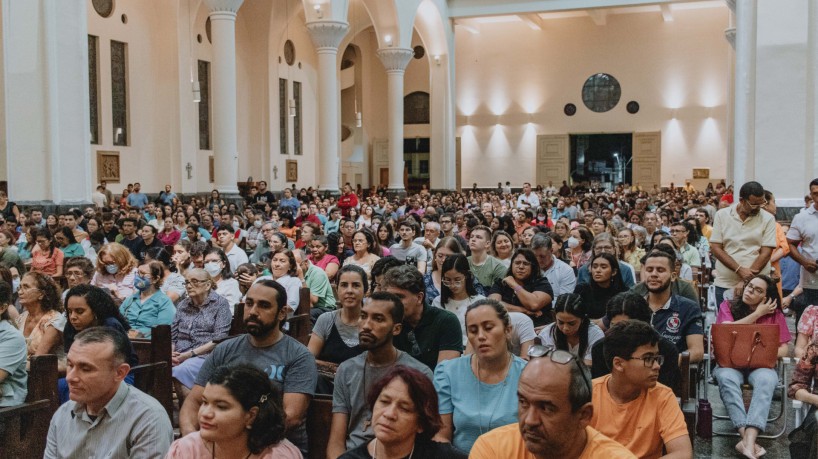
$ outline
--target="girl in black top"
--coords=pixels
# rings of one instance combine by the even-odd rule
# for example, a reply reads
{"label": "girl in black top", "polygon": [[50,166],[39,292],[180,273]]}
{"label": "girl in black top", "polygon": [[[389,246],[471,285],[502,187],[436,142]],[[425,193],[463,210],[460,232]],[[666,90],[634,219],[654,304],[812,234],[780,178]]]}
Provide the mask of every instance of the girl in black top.
{"label": "girl in black top", "polygon": [[618,293],[628,290],[622,279],[619,269],[619,263],[613,255],[606,253],[592,255],[589,265],[589,269],[591,276],[589,283],[578,284],[573,292],[582,296],[582,302],[589,317],[605,330],[600,321],[606,313],[606,305],[609,299]]}

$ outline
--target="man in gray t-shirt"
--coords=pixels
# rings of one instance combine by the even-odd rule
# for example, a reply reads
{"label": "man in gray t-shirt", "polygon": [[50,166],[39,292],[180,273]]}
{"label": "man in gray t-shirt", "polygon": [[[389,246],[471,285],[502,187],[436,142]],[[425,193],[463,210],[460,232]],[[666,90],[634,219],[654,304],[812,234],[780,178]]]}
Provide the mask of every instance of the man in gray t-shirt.
{"label": "man in gray t-shirt", "polygon": [[404,263],[409,258],[413,258],[416,266],[421,274],[426,274],[427,254],[425,247],[413,242],[414,237],[418,232],[418,228],[414,221],[408,219],[401,222],[399,226],[398,233],[400,238],[400,242],[394,244],[389,248],[391,255]]}
{"label": "man in gray t-shirt", "polygon": [[400,333],[403,319],[403,304],[398,296],[386,292],[375,292],[363,306],[359,326],[359,338],[360,346],[368,351],[344,362],[340,365],[336,374],[333,398],[333,415],[327,456],[333,458],[374,438],[372,416],[367,399],[372,394],[368,393],[378,380],[396,365],[403,365],[419,370],[432,380],[433,375],[429,368],[409,355],[396,349],[393,344],[393,338]]}
{"label": "man in gray t-shirt", "polygon": [[180,427],[183,436],[198,428],[197,416],[203,389],[214,370],[220,366],[246,364],[255,366],[266,373],[283,395],[284,410],[286,414],[287,438],[307,456],[307,438],[305,424],[299,421],[306,418],[306,412],[317,384],[317,371],[314,357],[302,343],[280,332],[280,321],[286,318],[286,290],[277,282],[270,280],[261,280],[254,284],[246,294],[244,320],[248,334],[235,337],[218,345],[206,359],[196,379],[195,383],[180,412]]}

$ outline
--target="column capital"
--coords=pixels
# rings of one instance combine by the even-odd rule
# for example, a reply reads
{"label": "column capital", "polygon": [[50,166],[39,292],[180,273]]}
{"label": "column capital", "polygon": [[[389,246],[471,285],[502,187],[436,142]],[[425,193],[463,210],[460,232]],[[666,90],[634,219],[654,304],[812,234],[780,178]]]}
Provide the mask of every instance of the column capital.
{"label": "column capital", "polygon": [[725,0],[726,5],[728,6],[730,10],[734,13],[736,12],[736,1],[738,0]]}
{"label": "column capital", "polygon": [[330,20],[306,22],[306,26],[311,38],[319,53],[323,50],[336,52],[342,40],[346,35],[349,29],[349,25],[346,21]]}
{"label": "column capital", "polygon": [[386,69],[387,73],[403,73],[406,67],[414,54],[413,50],[409,48],[382,48],[377,51],[377,55]]}
{"label": "column capital", "polygon": [[244,0],[204,0],[205,5],[206,5],[211,13],[232,13],[235,15],[243,4]]}

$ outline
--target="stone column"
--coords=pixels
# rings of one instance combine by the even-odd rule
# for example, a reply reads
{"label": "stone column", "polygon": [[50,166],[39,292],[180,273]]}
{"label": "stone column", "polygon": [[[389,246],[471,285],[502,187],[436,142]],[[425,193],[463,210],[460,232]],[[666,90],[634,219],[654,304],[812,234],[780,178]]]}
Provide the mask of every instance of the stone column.
{"label": "stone column", "polygon": [[339,46],[349,27],[347,22],[335,20],[324,20],[320,21],[307,22],[306,26],[317,49],[318,57],[319,103],[319,165],[319,188],[324,192],[340,195],[339,187],[340,161],[340,97],[337,55]]}
{"label": "stone column", "polygon": [[244,0],[204,0],[210,11],[211,29],[213,49],[211,96],[213,103],[213,141],[215,176],[215,187],[223,194],[238,195],[237,181],[238,176],[236,77],[236,62],[235,29],[236,15]]}
{"label": "stone column", "polygon": [[818,177],[818,4],[814,1],[809,1],[809,12],[808,35],[807,83],[808,85],[806,93],[807,97],[807,124],[806,129],[807,139],[807,161],[812,160],[812,169],[806,171],[808,175],[807,180]]}
{"label": "stone column", "polygon": [[734,142],[732,179],[736,188],[755,177],[755,117],[756,61],[757,13],[757,0],[737,0],[735,9],[736,19],[735,46],[736,61],[735,70],[734,132]]}
{"label": "stone column", "polygon": [[404,110],[403,102],[404,98],[404,78],[405,70],[413,55],[413,50],[408,48],[382,48],[377,51],[378,56],[386,69],[388,76],[388,98],[389,168],[389,183],[388,188],[391,193],[404,194],[405,190],[403,178],[404,166],[403,150],[404,124],[403,114]]}

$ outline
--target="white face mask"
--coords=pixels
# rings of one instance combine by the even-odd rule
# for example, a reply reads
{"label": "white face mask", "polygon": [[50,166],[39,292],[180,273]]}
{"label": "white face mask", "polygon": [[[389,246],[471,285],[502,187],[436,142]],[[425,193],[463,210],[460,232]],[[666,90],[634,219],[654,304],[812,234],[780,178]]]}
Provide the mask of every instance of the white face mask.
{"label": "white face mask", "polygon": [[239,222],[235,221],[232,222],[232,227],[234,230],[235,231],[239,229],[240,227],[240,226]]}
{"label": "white face mask", "polygon": [[222,272],[222,269],[219,262],[209,262],[204,264],[204,268],[207,273],[212,277],[216,276]]}
{"label": "white face mask", "polygon": [[110,274],[115,274],[117,273],[119,269],[117,265],[115,264],[107,264],[109,265],[105,265],[105,267],[106,271]]}
{"label": "white face mask", "polygon": [[257,228],[261,228],[263,224],[264,223],[260,220],[256,220],[258,221],[254,221],[254,227]]}
{"label": "white face mask", "polygon": [[579,246],[579,240],[576,238],[572,236],[571,238],[570,236],[567,242],[569,248],[575,248]]}

